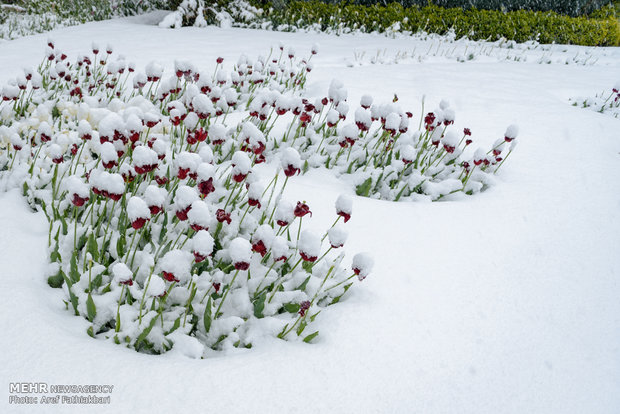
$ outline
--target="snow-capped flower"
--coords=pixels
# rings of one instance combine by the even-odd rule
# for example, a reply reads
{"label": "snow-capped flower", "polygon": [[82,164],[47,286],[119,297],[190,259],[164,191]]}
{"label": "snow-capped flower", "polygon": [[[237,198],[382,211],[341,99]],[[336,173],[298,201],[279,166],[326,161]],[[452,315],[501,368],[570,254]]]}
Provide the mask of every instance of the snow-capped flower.
{"label": "snow-capped flower", "polygon": [[288,259],[289,251],[290,250],[289,245],[287,241],[283,236],[277,236],[272,239],[271,248],[273,258],[277,261],[285,261]]}
{"label": "snow-capped flower", "polygon": [[182,185],[177,190],[174,200],[175,201],[174,206],[175,213],[178,219],[182,221],[187,220],[189,211],[191,210],[192,204],[198,197],[198,196],[194,188]]}
{"label": "snow-capped flower", "polygon": [[68,177],[65,181],[67,190],[72,204],[77,207],[81,207],[89,200],[90,196],[90,191],[88,185],[75,175],[73,175]]}
{"label": "snow-capped flower", "polygon": [[447,153],[452,153],[456,150],[455,149],[459,142],[459,137],[456,132],[452,131],[448,131],[441,139],[441,143],[442,143],[444,148]]}
{"label": "snow-capped flower", "polygon": [[301,172],[302,163],[301,158],[297,150],[289,147],[282,152],[281,161],[284,172],[287,177],[290,177]]}
{"label": "snow-capped flower", "polygon": [[190,226],[194,231],[208,230],[211,219],[211,215],[209,209],[207,205],[203,200],[197,200],[192,203],[191,208],[187,215]]}
{"label": "snow-capped flower", "polygon": [[242,151],[238,151],[233,154],[232,161],[233,168],[231,174],[234,182],[239,183],[243,181],[251,171],[251,161],[246,153]]}
{"label": "snow-capped flower", "polygon": [[114,277],[114,281],[119,284],[131,286],[133,285],[133,273],[126,264],[119,262],[113,266],[112,270]]}
{"label": "snow-capped flower", "polygon": [[262,195],[264,191],[264,187],[258,182],[253,182],[255,183],[250,184],[247,195],[248,197],[248,205],[254,207],[261,208],[261,201]]}
{"label": "snow-capped flower", "polygon": [[188,252],[176,249],[166,253],[160,260],[159,267],[162,273],[162,277],[169,282],[178,282],[182,283],[187,280],[190,276],[191,265],[194,259]]}
{"label": "snow-capped flower", "polygon": [[365,109],[369,109],[372,106],[373,100],[372,96],[368,95],[363,95],[360,100],[360,106]]}
{"label": "snow-capped flower", "polygon": [[294,208],[292,204],[285,200],[281,200],[278,205],[276,209],[275,214],[276,223],[280,226],[284,227],[291,223],[294,219]]}
{"label": "snow-capped flower", "polygon": [[328,231],[328,235],[330,244],[333,248],[337,248],[342,247],[345,243],[348,237],[348,233],[342,225],[336,225],[329,230]]}
{"label": "snow-capped flower", "polygon": [[274,236],[273,228],[269,225],[263,224],[257,228],[255,232],[252,236],[252,251],[259,253],[263,257],[265,256],[270,246]]}
{"label": "snow-capped flower", "polygon": [[164,203],[166,199],[167,193],[165,190],[158,187],[154,185],[149,185],[146,189],[143,196],[151,214],[151,215],[155,215],[162,211]]}
{"label": "snow-capped flower", "polygon": [[298,243],[298,248],[301,256],[304,261],[312,262],[316,261],[320,253],[321,244],[321,240],[315,235],[307,230],[303,230],[301,234]]}
{"label": "snow-capped flower", "polygon": [[240,237],[238,237],[231,241],[228,247],[228,251],[233,264],[235,269],[240,270],[248,270],[252,254],[252,247],[249,241]]}
{"label": "snow-capped flower", "polygon": [[518,126],[513,124],[508,127],[504,135],[505,135],[505,141],[509,143],[513,141],[517,136],[519,131]]}
{"label": "snow-capped flower", "polygon": [[366,253],[358,253],[353,257],[352,268],[354,272],[358,277],[360,281],[366,278],[371,271],[374,265],[374,261],[370,255]]}
{"label": "snow-capped flower", "polygon": [[402,147],[400,151],[401,159],[405,164],[409,164],[414,162],[416,158],[416,153],[415,148],[411,145],[407,144]]}
{"label": "snow-capped flower", "polygon": [[57,144],[55,143],[48,146],[47,151],[48,156],[51,158],[53,163],[58,164],[62,163],[64,160],[64,154],[61,147]]}
{"label": "snow-capped flower", "polygon": [[149,148],[145,146],[137,146],[134,150],[132,155],[134,167],[136,173],[141,174],[145,174],[152,171],[156,169],[158,165],[158,156],[156,152]]}
{"label": "snow-capped flower", "polygon": [[127,204],[127,215],[130,221],[133,228],[137,230],[143,227],[146,221],[150,219],[150,212],[149,208],[144,200],[136,196],[132,196],[129,200]]}
{"label": "snow-capped flower", "polygon": [[214,239],[208,231],[204,230],[201,230],[196,233],[192,239],[192,251],[196,263],[204,261],[206,257],[212,254],[214,245]]}
{"label": "snow-capped flower", "polygon": [[486,152],[481,148],[479,148],[475,151],[474,156],[474,164],[477,166],[481,165],[486,159]]}
{"label": "snow-capped flower", "polygon": [[335,205],[337,215],[343,217],[345,224],[351,218],[352,212],[352,199],[348,196],[342,193],[337,199]]}

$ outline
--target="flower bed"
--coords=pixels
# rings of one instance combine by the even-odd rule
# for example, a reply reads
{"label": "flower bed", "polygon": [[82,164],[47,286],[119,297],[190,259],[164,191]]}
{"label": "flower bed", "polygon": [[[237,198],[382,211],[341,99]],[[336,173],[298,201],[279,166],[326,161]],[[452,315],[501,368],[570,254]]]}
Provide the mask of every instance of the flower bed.
{"label": "flower bed", "polygon": [[[291,203],[284,198],[287,182],[308,169],[325,166],[354,183],[358,194],[392,200],[439,199],[456,192],[471,194],[483,190],[514,147],[517,129],[511,126],[491,150],[466,151],[472,143],[469,130],[458,133],[451,130],[455,114],[446,102],[416,123],[411,113],[402,111],[395,102],[381,105],[364,95],[350,123],[346,89],[334,80],[325,97],[306,98],[303,91],[317,47],[306,57],[298,57],[295,51],[280,44],[268,57],[253,60],[243,55],[229,72],[220,57],[212,74],[199,71],[189,62],[175,61],[175,74],[166,77],[160,64],[150,63],[143,73],[121,58],[114,58],[112,47],[93,46],[92,54],[82,55],[72,62],[49,41],[45,59],[36,70],[29,70],[2,88],[0,111],[0,182],[3,189],[20,187],[31,206],[44,212],[49,220],[50,266],[48,284],[65,290],[67,308],[92,322],[87,333],[146,352],[162,353],[177,345],[196,358],[218,349],[249,346],[265,334],[310,342],[319,334],[308,327],[326,307],[339,301],[356,280],[367,277],[373,261],[364,253],[353,256],[351,267],[345,265],[346,224],[352,213],[352,200],[344,195],[335,201],[334,224],[318,234],[306,228],[312,209],[302,199]],[[261,164],[277,165],[275,174],[266,177]]]}

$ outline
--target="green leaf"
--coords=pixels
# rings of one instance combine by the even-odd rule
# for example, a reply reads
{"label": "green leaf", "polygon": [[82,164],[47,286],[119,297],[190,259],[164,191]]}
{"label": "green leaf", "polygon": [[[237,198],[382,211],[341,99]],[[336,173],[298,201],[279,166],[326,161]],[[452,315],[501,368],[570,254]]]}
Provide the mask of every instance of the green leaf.
{"label": "green leaf", "polygon": [[166,230],[168,222],[168,215],[164,213],[164,216],[161,229],[159,235],[159,239],[158,243],[161,245],[162,244],[167,233],[167,230]]}
{"label": "green leaf", "polygon": [[309,169],[309,165],[308,160],[305,160],[304,165],[303,163],[302,173],[305,174]]}
{"label": "green leaf", "polygon": [[47,281],[49,286],[53,288],[59,288],[63,286],[65,276],[61,268],[59,271],[56,275],[48,277]]}
{"label": "green leaf", "polygon": [[134,346],[135,349],[138,350],[154,326],[158,318],[158,314],[151,319],[151,320],[149,324],[142,332],[138,337]]}
{"label": "green leaf", "polygon": [[310,334],[303,339],[303,342],[308,343],[310,343],[313,339],[319,335],[319,331],[313,332],[315,333]]}
{"label": "green leaf", "polygon": [[[297,287],[296,290],[305,290],[306,287],[308,283],[311,278],[311,275],[309,275],[304,281],[304,282]],[[311,267],[310,270],[311,272]]]}
{"label": "green leaf", "polygon": [[77,251],[81,251],[84,247],[86,245],[87,239],[86,235],[85,234],[81,234],[83,235],[79,238],[77,245]]}
{"label": "green leaf", "polygon": [[87,329],[87,333],[90,337],[95,338],[95,336],[93,326],[91,326]]}
{"label": "green leaf", "polygon": [[336,297],[331,301],[330,305],[338,303],[340,300],[349,289],[352,285],[352,283],[345,285],[344,290],[344,292],[340,295]]}
{"label": "green leaf", "polygon": [[165,335],[169,335],[170,334],[180,327],[180,323],[181,317],[179,316],[175,321],[172,327],[169,331],[165,333]]}
{"label": "green leaf", "polygon": [[300,324],[296,331],[298,336],[300,336],[302,332],[303,332],[307,325],[305,318],[300,322]]}
{"label": "green leaf", "polygon": [[405,184],[404,186],[399,192],[395,198],[395,201],[399,201],[399,200],[403,194],[406,189],[408,188],[408,184]]}
{"label": "green leaf", "polygon": [[281,275],[285,275],[289,273],[291,268],[291,266],[289,262],[288,261],[284,263],[284,264],[280,269],[280,273]]}
{"label": "green leaf", "polygon": [[88,320],[92,323],[93,321],[96,316],[96,307],[92,297],[90,293],[89,292],[86,303]]}
{"label": "green leaf", "polygon": [[284,304],[283,307],[285,311],[290,313],[295,314],[299,312],[300,306],[298,303],[286,303],[288,304]]}
{"label": "green leaf", "polygon": [[318,311],[318,312],[311,316],[310,317],[310,321],[313,322],[314,322],[314,321],[316,318],[321,312],[322,311]]}
{"label": "green leaf", "polygon": [[93,259],[93,261],[98,262],[99,256],[98,250],[98,245],[95,239],[94,233],[92,232],[88,235],[87,248],[88,253],[90,253]]}
{"label": "green leaf", "polygon": [[68,231],[68,225],[63,215],[59,215],[59,218],[61,222],[62,226],[62,233],[63,235],[67,235]]}
{"label": "green leaf", "polygon": [[69,275],[73,284],[78,282],[80,279],[80,274],[78,270],[77,261],[77,256],[76,254],[72,254],[70,261],[70,273]]}
{"label": "green leaf", "polygon": [[59,254],[57,246],[56,245],[56,249],[52,252],[50,256],[50,260],[52,263],[57,262],[61,262],[61,255]]}
{"label": "green leaf", "polygon": [[208,333],[210,329],[212,321],[212,299],[210,296],[209,298],[205,308],[203,319],[203,323],[205,330],[206,333]]}
{"label": "green leaf", "polygon": [[306,272],[310,273],[312,272],[313,264],[315,263],[307,261],[303,261],[302,263],[302,267]]}
{"label": "green leaf", "polygon": [[253,304],[254,306],[254,316],[258,318],[262,318],[264,317],[263,313],[265,305],[265,301],[267,296],[267,292],[264,292],[254,300]]}
{"label": "green leaf", "polygon": [[126,239],[124,232],[118,239],[116,245],[116,251],[119,258],[123,257],[125,253]]}
{"label": "green leaf", "polygon": [[360,196],[363,196],[368,197],[370,189],[372,185],[372,179],[370,176],[369,178],[365,180],[362,184],[357,186],[356,189],[356,194]]}

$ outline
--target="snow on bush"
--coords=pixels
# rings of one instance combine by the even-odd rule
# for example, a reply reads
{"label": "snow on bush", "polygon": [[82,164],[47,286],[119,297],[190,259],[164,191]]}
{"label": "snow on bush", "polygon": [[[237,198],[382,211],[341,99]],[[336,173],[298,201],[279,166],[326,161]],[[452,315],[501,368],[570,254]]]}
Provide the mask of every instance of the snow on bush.
{"label": "snow on bush", "polygon": [[586,98],[582,97],[572,98],[571,101],[573,106],[579,106],[585,108],[590,108],[598,112],[609,114],[617,118],[620,117],[620,79],[611,89],[596,95],[597,96]]}

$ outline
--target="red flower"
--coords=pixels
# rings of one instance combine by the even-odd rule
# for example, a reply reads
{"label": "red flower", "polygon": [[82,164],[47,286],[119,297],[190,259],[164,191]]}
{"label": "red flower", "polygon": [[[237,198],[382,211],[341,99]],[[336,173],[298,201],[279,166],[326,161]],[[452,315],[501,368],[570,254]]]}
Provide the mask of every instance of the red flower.
{"label": "red flower", "polygon": [[209,178],[208,180],[199,182],[198,184],[198,188],[201,194],[206,197],[207,196],[212,192],[216,190],[215,189],[213,183],[213,178]]}
{"label": "red flower", "polygon": [[247,174],[244,174],[240,173],[232,176],[233,180],[237,183],[239,183],[243,181],[247,176]]}
{"label": "red flower", "polygon": [[238,262],[234,263],[234,268],[237,270],[247,270],[249,267],[249,263],[247,262]]}
{"label": "red flower", "polygon": [[157,184],[161,186],[165,185],[168,181],[168,178],[164,176],[155,176],[155,180]]}
{"label": "red flower", "polygon": [[263,241],[261,240],[259,240],[253,244],[252,245],[252,251],[259,253],[263,258],[266,255],[267,251],[267,249]]}
{"label": "red flower", "polygon": [[162,210],[163,209],[159,206],[153,205],[151,206],[149,206],[150,213],[153,215],[155,215],[161,212]]}
{"label": "red flower", "polygon": [[309,213],[312,217],[312,213],[310,210],[309,206],[306,204],[301,202],[297,202],[297,204],[294,210],[294,213],[295,217],[303,217]]}
{"label": "red flower", "polygon": [[195,258],[195,262],[198,263],[199,263],[205,260],[206,258],[206,256],[200,254],[194,251],[193,250],[193,254]]}
{"label": "red flower", "polygon": [[181,210],[177,210],[175,213],[177,217],[180,221],[184,221],[188,219],[188,214],[191,209],[191,205],[190,205],[185,208]]}
{"label": "red flower", "polygon": [[305,317],[306,312],[310,307],[311,306],[311,302],[309,301],[302,301],[300,305],[300,310],[299,308],[298,314],[303,317],[304,315]]}
{"label": "red flower", "polygon": [[197,232],[201,230],[208,230],[208,229],[200,225],[195,223],[191,223],[190,226],[192,229],[193,230]]}
{"label": "red flower", "polygon": [[317,260],[317,256],[308,256],[305,252],[301,251],[300,254],[300,255],[304,261],[310,262],[314,262]]}
{"label": "red flower", "polygon": [[248,205],[252,206],[253,207],[257,206],[260,210],[261,206],[261,204],[259,200],[250,198],[248,200]]}
{"label": "red flower", "polygon": [[133,281],[132,279],[128,279],[120,282],[119,283],[123,285],[131,286],[133,285]]}
{"label": "red flower", "polygon": [[183,168],[179,167],[177,174],[178,178],[182,180],[183,179],[187,178],[187,176],[189,172],[189,168]]}
{"label": "red flower", "polygon": [[136,219],[131,223],[133,229],[137,230],[142,228],[145,224],[147,220],[148,219],[144,218],[141,217]]}
{"label": "red flower", "polygon": [[464,135],[469,136],[471,136],[471,132],[469,128],[464,128]]}
{"label": "red flower", "polygon": [[173,273],[164,271],[162,273],[163,278],[167,281],[172,282],[179,282],[179,279],[175,277],[175,276]]}
{"label": "red flower", "polygon": [[293,165],[289,164],[284,170],[284,174],[288,177],[290,177],[301,172],[301,169],[299,168],[295,168]]}
{"label": "red flower", "polygon": [[216,60],[217,64],[222,64],[224,59],[223,57],[218,57]]}
{"label": "red flower", "polygon": [[146,164],[148,165],[135,166],[134,168],[137,174],[145,174],[154,170],[157,168],[158,164]]}
{"label": "red flower", "polygon": [[88,197],[81,197],[77,194],[73,194],[71,201],[74,206],[79,207],[83,206],[89,199]]}
{"label": "red flower", "polygon": [[218,209],[216,212],[216,219],[219,221],[217,222],[223,223],[225,220],[227,224],[231,224],[231,218],[230,213],[226,213],[226,211],[222,209]]}

